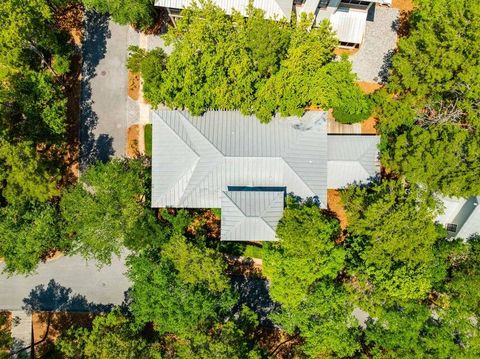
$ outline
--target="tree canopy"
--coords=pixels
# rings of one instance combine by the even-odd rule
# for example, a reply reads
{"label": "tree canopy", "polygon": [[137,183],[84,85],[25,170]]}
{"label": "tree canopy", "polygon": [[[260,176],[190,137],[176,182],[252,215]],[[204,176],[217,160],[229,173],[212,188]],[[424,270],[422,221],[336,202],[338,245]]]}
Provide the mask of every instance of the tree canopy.
{"label": "tree canopy", "polygon": [[286,308],[296,307],[308,296],[311,286],[317,281],[323,278],[335,278],[343,267],[344,249],[334,244],[340,233],[338,220],[331,218],[317,207],[315,203],[297,204],[290,198],[290,204],[285,210],[282,218],[278,225],[277,234],[279,241],[265,246],[263,262],[263,271],[270,281],[270,292],[273,299],[279,302]]}
{"label": "tree canopy", "polygon": [[410,18],[410,34],[400,40],[398,52],[393,57],[393,66],[388,87],[388,95],[381,99],[379,128],[382,133],[382,161],[389,169],[402,174],[411,182],[425,184],[431,191],[438,191],[449,196],[471,196],[480,193],[479,181],[471,180],[480,176],[480,168],[476,159],[480,157],[480,125],[478,100],[480,96],[479,76],[480,70],[480,61],[478,56],[480,29],[477,19],[480,15],[480,4],[474,0],[464,0],[452,2],[445,0],[437,1],[429,0],[420,2]]}
{"label": "tree canopy", "polygon": [[369,116],[370,102],[361,92],[357,85],[348,60],[336,61],[333,51],[338,42],[328,23],[324,22],[318,27],[310,29],[310,19],[303,18],[298,23],[290,24],[285,21],[265,20],[263,11],[250,7],[246,18],[236,11],[230,16],[209,1],[199,5],[194,4],[184,10],[175,27],[170,27],[165,37],[166,43],[174,48],[168,57],[160,50],[147,54],[142,50],[131,48],[131,60],[128,64],[130,71],[140,71],[145,82],[145,98],[155,107],[163,103],[172,108],[185,108],[195,115],[199,115],[208,110],[239,110],[244,114],[255,114],[262,122],[268,122],[277,112],[283,116],[302,115],[308,106],[318,106],[326,109],[332,107],[343,111],[346,117],[360,115],[357,121]]}
{"label": "tree canopy", "polygon": [[104,14],[110,14],[113,20],[121,25],[126,25],[130,24],[135,27],[140,29],[145,30],[154,25],[157,17],[157,14],[155,9],[153,0],[107,0],[82,0],[85,6],[90,9],[94,9],[96,12]]}
{"label": "tree canopy", "polygon": [[441,267],[437,265],[434,253],[434,245],[446,236],[445,230],[433,222],[437,212],[435,201],[424,191],[416,187],[406,187],[400,181],[384,181],[368,186],[351,186],[341,193],[349,221],[347,242],[348,258],[351,265],[350,273],[356,277],[365,287],[371,286],[370,295],[379,302],[392,301],[400,301],[424,298],[431,288]]}

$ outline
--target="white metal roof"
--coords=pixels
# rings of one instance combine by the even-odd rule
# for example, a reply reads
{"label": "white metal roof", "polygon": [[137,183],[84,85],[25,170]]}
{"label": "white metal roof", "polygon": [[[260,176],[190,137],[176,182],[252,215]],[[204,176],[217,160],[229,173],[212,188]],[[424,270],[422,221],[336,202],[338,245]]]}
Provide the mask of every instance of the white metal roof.
{"label": "white metal roof", "polygon": [[448,235],[458,238],[461,238],[466,240],[475,235],[480,235],[480,196],[476,196],[468,198],[440,197],[442,203],[444,208],[443,213],[436,217],[436,221],[444,225],[453,224],[457,226],[457,231]]}
{"label": "white metal roof", "polygon": [[[290,20],[293,7],[293,0],[253,0],[253,7],[264,10],[266,18],[279,20],[283,18]],[[249,0],[212,0],[213,4],[214,4],[225,10],[227,14],[231,14],[233,9],[239,11],[242,15],[246,16]],[[168,8],[181,9],[187,7],[195,1],[192,0],[155,0],[155,6]]]}
{"label": "white metal roof", "polygon": [[221,218],[221,240],[248,241],[270,241],[276,239],[275,229],[283,214],[284,202],[284,197],[285,193],[282,191],[240,191],[226,191],[222,193],[221,202],[222,207]]}
{"label": "white metal roof", "polygon": [[317,196],[323,207],[326,207],[327,188],[339,188],[356,181],[363,181],[374,175],[378,169],[377,152],[378,137],[357,135],[339,136],[327,135],[327,114],[323,112],[308,112],[302,117],[275,118],[268,124],[262,124],[253,116],[243,116],[237,111],[210,111],[199,117],[194,117],[184,111],[157,111],[152,113],[153,132],[152,155],[152,207],[197,208],[222,208],[222,240],[273,240],[277,223],[281,216],[284,193],[293,193],[304,198]]}
{"label": "white metal roof", "polygon": [[344,187],[355,182],[365,182],[379,171],[378,146],[380,140],[380,136],[352,135],[328,135],[328,152],[327,185],[329,189],[336,189]]}
{"label": "white metal roof", "polygon": [[345,7],[340,7],[330,16],[330,20],[333,30],[335,31],[340,42],[360,44],[362,43],[364,38],[367,18],[367,12]]}
{"label": "white metal roof", "polygon": [[219,208],[221,204],[220,194],[230,186],[271,187],[287,187],[287,192],[292,192],[303,197],[317,196],[322,203],[326,206],[327,170],[327,153],[326,114],[322,112],[308,112],[301,118],[275,118],[268,125],[262,124],[254,116],[243,116],[237,111],[209,111],[201,117],[191,117],[187,112],[173,111],[158,111],[153,114],[152,207],[207,208]]}

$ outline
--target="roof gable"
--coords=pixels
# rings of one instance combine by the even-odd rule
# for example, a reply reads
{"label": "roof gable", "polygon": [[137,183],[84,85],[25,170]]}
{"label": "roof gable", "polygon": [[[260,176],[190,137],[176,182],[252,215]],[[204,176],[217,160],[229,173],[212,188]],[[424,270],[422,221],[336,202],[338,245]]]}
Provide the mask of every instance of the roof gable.
{"label": "roof gable", "polygon": [[237,241],[250,240],[276,240],[275,230],[277,225],[283,214],[284,202],[284,191],[258,191],[244,190],[242,191],[224,191],[221,198],[222,214],[221,236],[222,240],[233,240]]}

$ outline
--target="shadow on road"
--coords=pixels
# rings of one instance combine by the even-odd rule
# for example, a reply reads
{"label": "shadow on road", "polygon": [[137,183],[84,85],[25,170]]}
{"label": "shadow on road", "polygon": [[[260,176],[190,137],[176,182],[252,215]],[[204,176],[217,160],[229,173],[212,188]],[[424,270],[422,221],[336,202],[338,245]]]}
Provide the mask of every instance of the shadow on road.
{"label": "shadow on road", "polygon": [[110,311],[114,306],[111,304],[96,304],[88,301],[85,296],[77,294],[73,294],[71,288],[66,288],[59,284],[53,279],[51,279],[47,286],[41,284],[32,289],[28,297],[23,299],[24,305],[22,309],[28,313],[39,311],[58,311],[81,312],[101,313]]}
{"label": "shadow on road", "polygon": [[98,122],[98,115],[93,111],[92,91],[90,81],[97,75],[96,68],[100,61],[105,57],[107,40],[111,35],[108,26],[108,16],[99,14],[91,11],[86,11],[84,21],[84,38],[82,46],[83,61],[80,118],[81,122],[80,131],[80,170],[82,171],[89,165],[99,160],[106,161],[114,153],[112,145],[113,139],[108,134],[103,134],[96,138],[93,132]]}

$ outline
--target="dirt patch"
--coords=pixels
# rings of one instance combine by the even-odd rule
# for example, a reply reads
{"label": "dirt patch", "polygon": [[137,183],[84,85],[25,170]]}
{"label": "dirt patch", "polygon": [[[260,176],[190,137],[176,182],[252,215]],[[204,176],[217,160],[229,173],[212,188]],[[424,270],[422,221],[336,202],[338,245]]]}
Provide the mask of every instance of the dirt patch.
{"label": "dirt patch", "polygon": [[210,239],[215,240],[220,240],[220,219],[210,208],[205,210],[200,210],[196,215],[192,221],[187,228],[187,233],[192,236],[196,236],[201,230],[206,232],[206,236]]}
{"label": "dirt patch", "polygon": [[384,86],[380,84],[375,82],[357,81],[357,85],[359,86],[363,93],[368,94],[370,94],[383,87]]}
{"label": "dirt patch", "polygon": [[140,156],[144,151],[142,144],[143,143],[142,139],[143,133],[143,126],[139,124],[135,124],[128,128],[127,144],[127,157],[134,158]]}
{"label": "dirt patch", "polygon": [[414,8],[413,0],[393,0],[392,3],[392,7],[395,8],[396,8],[402,11],[412,11]]}
{"label": "dirt patch", "polygon": [[54,343],[58,338],[62,334],[72,327],[77,326],[90,327],[94,316],[92,313],[55,312],[54,312],[34,312],[32,315],[33,339],[34,343],[34,356],[37,358],[45,357],[54,351]]}
{"label": "dirt patch", "polygon": [[227,264],[227,274],[231,276],[240,276],[254,278],[263,278],[262,269],[262,264],[263,264],[261,259],[254,259],[241,256],[237,257],[238,256],[228,255],[225,257]]}
{"label": "dirt patch", "polygon": [[327,189],[327,203],[329,211],[335,214],[335,216],[339,219],[342,232],[341,238],[339,238],[339,241],[343,241],[344,237],[344,233],[347,226],[348,225],[347,216],[341,200],[340,193],[338,190],[332,189]]}
{"label": "dirt patch", "polygon": [[140,93],[140,74],[138,73],[133,73],[129,71],[128,72],[128,96],[132,99],[136,101],[139,99]]}
{"label": "dirt patch", "polygon": [[294,353],[294,347],[300,345],[302,342],[300,336],[293,336],[289,335],[280,329],[278,328],[270,328],[260,327],[255,334],[255,338],[256,338],[260,346],[268,352],[268,357],[271,357],[281,359],[294,358],[297,356],[292,356],[292,353]]}
{"label": "dirt patch", "polygon": [[376,126],[378,121],[377,117],[373,116],[371,116],[371,117],[361,123],[361,133],[364,134],[370,135],[374,135],[378,134],[377,131]]}
{"label": "dirt patch", "polygon": [[63,256],[65,254],[59,250],[53,249],[42,257],[42,261],[47,262],[53,261]]}
{"label": "dirt patch", "polygon": [[69,33],[72,42],[77,45],[80,45],[83,37],[83,17],[84,9],[82,5],[78,4],[73,4],[65,7],[59,12],[55,13],[55,21],[57,28],[68,33]]}
{"label": "dirt patch", "polygon": [[338,56],[346,55],[349,56],[356,54],[359,50],[358,48],[350,49],[341,48],[337,48],[334,50],[334,54]]}

